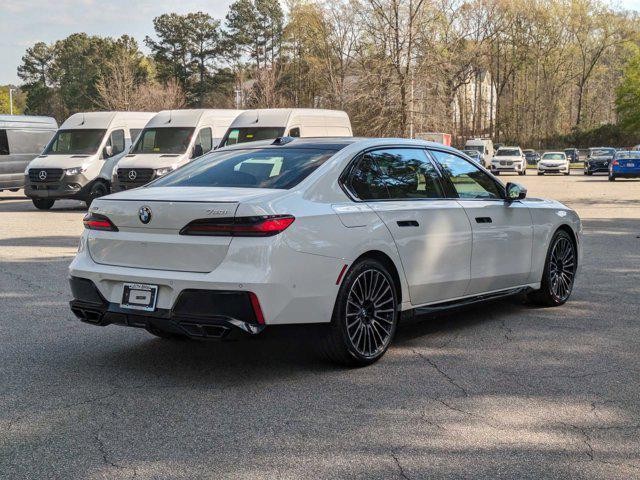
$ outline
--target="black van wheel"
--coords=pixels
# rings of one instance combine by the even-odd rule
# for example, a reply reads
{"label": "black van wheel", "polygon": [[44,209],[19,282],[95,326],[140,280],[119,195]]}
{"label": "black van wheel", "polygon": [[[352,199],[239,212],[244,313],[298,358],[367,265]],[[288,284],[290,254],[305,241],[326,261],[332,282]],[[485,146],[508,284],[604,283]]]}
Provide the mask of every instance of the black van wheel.
{"label": "black van wheel", "polygon": [[96,181],[90,188],[88,196],[85,201],[87,208],[89,208],[95,199],[109,194],[109,190],[107,185],[101,181]]}
{"label": "black van wheel", "polygon": [[33,198],[32,201],[35,207],[40,210],[48,210],[54,205],[55,201],[56,200],[50,199],[37,199]]}

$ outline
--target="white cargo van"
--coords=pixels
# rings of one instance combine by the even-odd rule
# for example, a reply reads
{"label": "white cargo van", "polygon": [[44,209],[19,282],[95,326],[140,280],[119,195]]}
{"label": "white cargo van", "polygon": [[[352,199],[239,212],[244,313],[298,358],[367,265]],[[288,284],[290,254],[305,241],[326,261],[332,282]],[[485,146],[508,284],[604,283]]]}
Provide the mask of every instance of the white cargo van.
{"label": "white cargo van", "polygon": [[352,130],[350,120],[346,112],[342,111],[318,109],[259,109],[247,111],[238,116],[229,128],[220,144],[221,147],[235,144],[260,140],[273,139],[284,136],[297,137],[352,137]]}
{"label": "white cargo van", "polygon": [[485,167],[490,168],[492,160],[494,156],[494,148],[493,143],[491,139],[481,138],[476,138],[474,139],[470,139],[465,143],[464,150],[474,150],[479,152],[482,162]]}
{"label": "white cargo van", "polygon": [[115,165],[128,150],[132,141],[155,114],[150,112],[88,112],[74,114],[65,121],[41,154],[29,163],[25,172],[25,195],[31,198],[35,206],[40,209],[50,209],[56,200],[65,198],[84,200],[89,206],[93,199],[110,193],[112,173]]}
{"label": "white cargo van", "polygon": [[154,179],[162,176],[217,147],[226,131],[242,110],[214,109],[193,109],[191,110],[171,110],[159,112],[149,121],[128,154],[118,164],[115,170],[113,179],[114,191],[124,190],[139,187]]}
{"label": "white cargo van", "polygon": [[7,189],[11,191],[16,191],[23,187],[25,178],[24,174],[25,168],[32,159],[40,154],[57,130],[58,126],[54,118],[41,116],[9,115],[0,115],[0,191]]}

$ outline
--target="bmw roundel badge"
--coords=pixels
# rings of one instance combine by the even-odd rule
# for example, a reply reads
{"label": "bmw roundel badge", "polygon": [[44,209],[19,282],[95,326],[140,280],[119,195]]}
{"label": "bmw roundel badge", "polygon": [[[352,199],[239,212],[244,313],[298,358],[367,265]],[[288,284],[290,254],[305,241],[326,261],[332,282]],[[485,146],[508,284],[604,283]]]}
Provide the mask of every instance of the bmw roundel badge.
{"label": "bmw roundel badge", "polygon": [[140,220],[143,224],[147,224],[151,221],[152,217],[152,213],[151,209],[147,206],[141,206],[138,212],[138,215]]}

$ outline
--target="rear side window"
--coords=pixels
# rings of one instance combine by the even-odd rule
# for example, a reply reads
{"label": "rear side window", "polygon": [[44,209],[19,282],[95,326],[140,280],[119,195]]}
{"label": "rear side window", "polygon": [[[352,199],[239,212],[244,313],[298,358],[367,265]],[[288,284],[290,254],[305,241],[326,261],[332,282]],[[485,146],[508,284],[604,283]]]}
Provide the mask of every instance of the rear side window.
{"label": "rear side window", "polygon": [[438,151],[431,151],[455,190],[459,198],[468,199],[498,199],[502,198],[501,192],[497,184],[489,175],[472,163],[454,154]]}
{"label": "rear side window", "polygon": [[0,130],[0,155],[9,155],[10,153],[8,141],[7,134],[6,130]]}
{"label": "rear side window", "polygon": [[142,130],[143,129],[136,129],[132,128],[131,130],[130,128],[130,136],[132,144],[136,142],[135,141]]}
{"label": "rear side window", "polygon": [[124,130],[120,129],[121,130],[116,130],[111,133],[109,141],[113,149],[112,155],[114,156],[124,151],[125,147],[125,139]]}
{"label": "rear side window", "polygon": [[315,149],[275,148],[253,149],[225,151],[217,151],[198,160],[192,162],[170,174],[152,183],[152,186],[224,187],[289,189],[295,186],[335,154],[335,150]]}
{"label": "rear side window", "polygon": [[346,183],[349,190],[360,200],[384,200],[389,199],[389,193],[384,182],[382,174],[373,155],[365,154],[357,163],[353,170],[350,173]]}
{"label": "rear side window", "polygon": [[246,128],[235,128],[230,130],[223,141],[223,146],[226,146],[261,140],[275,139],[283,136],[285,129],[278,127],[248,127]]}
{"label": "rear side window", "polygon": [[200,145],[202,148],[202,153],[206,153],[212,150],[212,129],[207,127],[200,130],[196,139],[196,145]]}

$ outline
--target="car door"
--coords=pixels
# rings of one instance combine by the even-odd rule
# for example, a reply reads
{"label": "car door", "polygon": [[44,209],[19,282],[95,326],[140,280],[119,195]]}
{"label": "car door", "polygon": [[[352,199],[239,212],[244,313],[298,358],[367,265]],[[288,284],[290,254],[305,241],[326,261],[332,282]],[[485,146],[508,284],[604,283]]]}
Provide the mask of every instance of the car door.
{"label": "car door", "polygon": [[527,206],[520,201],[507,202],[504,198],[504,189],[493,177],[465,159],[450,152],[431,150],[430,152],[439,164],[448,183],[449,194],[458,197],[458,203],[464,208],[472,228],[473,240],[470,281],[466,294],[471,295],[509,288],[526,284],[531,270],[533,239],[533,227],[531,214]]}
{"label": "car door", "polygon": [[445,198],[440,173],[422,148],[383,148],[368,152],[361,157],[350,174],[346,186],[355,197],[366,202],[388,228],[396,244],[408,284],[411,303],[416,306],[453,299],[465,294],[470,277],[471,243],[471,226],[462,206],[454,199]]}

